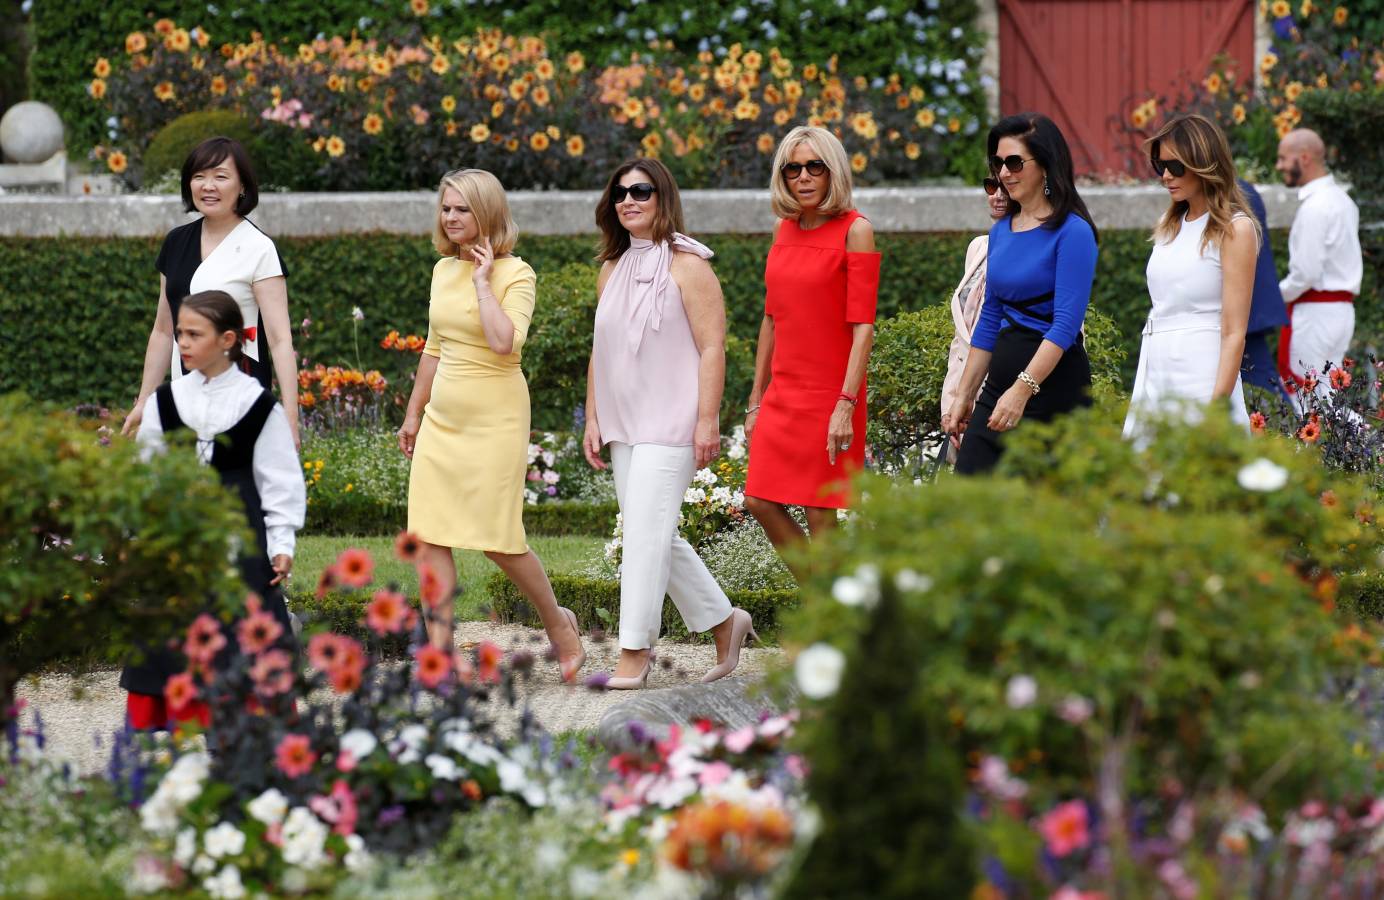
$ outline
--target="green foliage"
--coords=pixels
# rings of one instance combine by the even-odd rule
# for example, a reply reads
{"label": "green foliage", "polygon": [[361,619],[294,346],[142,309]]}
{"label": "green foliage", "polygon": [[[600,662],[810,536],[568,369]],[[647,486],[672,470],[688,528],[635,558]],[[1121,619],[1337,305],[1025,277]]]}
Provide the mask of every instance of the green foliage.
{"label": "green foliage", "polygon": [[[549,574],[558,603],[573,610],[585,629],[602,624],[603,619],[597,611],[604,610],[612,617],[617,617],[620,603],[619,581],[589,577]],[[749,591],[727,591],[731,603],[749,612],[755,624],[756,632],[767,640],[775,640],[783,614],[798,605],[797,590],[769,589]],[[486,589],[493,613],[502,621],[515,622],[535,627],[540,625],[536,611],[513,583],[501,573],[494,573],[487,582]],[[684,640],[690,638],[685,626],[672,603],[664,602],[661,634],[669,639]]]}
{"label": "green foliage", "polygon": [[[145,179],[157,179],[171,172],[180,172],[186,157],[198,144],[210,137],[221,136],[234,138],[248,148],[254,147],[254,136],[250,124],[243,116],[228,110],[208,110],[184,114],[163,127],[154,137],[142,156]],[[264,179],[267,174],[252,153],[257,177]]]}
{"label": "green foliage", "polygon": [[[1314,90],[1303,94],[1298,102],[1304,117],[1304,124],[1313,128],[1323,135],[1334,152],[1332,167],[1351,184],[1353,197],[1360,206],[1362,225],[1384,219],[1384,162],[1378,149],[1379,134],[1384,133],[1384,85],[1371,90],[1357,91]],[[1377,239],[1361,241],[1369,244],[1372,254],[1367,267],[1373,271],[1377,285],[1384,266],[1384,241]],[[1370,295],[1362,288],[1362,295]]]}
{"label": "green foliage", "polygon": [[965,782],[960,759],[948,740],[939,710],[918,703],[920,667],[905,663],[916,658],[919,634],[915,620],[904,612],[897,590],[887,585],[859,642],[854,645],[840,689],[828,703],[822,717],[806,725],[805,754],[811,763],[807,792],[822,815],[823,825],[785,897],[790,898],[841,898],[858,896],[859,885],[870,885],[870,896],[884,898],[948,898],[967,895],[966,888],[977,881],[970,838],[960,824]]}
{"label": "green foliage", "polygon": [[[1072,791],[1094,795],[1093,770],[1119,755],[1117,791],[1137,797],[1170,782],[1207,789],[1252,790],[1269,811],[1282,811],[1311,790],[1335,796],[1361,786],[1366,761],[1350,753],[1351,736],[1364,734],[1359,714],[1333,695],[1330,685],[1348,683],[1377,652],[1376,628],[1331,611],[1337,575],[1371,566],[1381,545],[1370,492],[1279,438],[1252,438],[1223,417],[1162,431],[1147,450],[1139,451],[1120,437],[1120,410],[1106,407],[1069,415],[1053,425],[1018,431],[997,478],[946,478],[922,487],[872,480],[854,522],[823,545],[800,612],[790,623],[784,640],[800,646],[821,640],[852,649],[871,625],[860,609],[832,599],[878,596],[878,584],[898,587],[910,641],[900,654],[869,652],[867,665],[916,669],[910,704],[951,723],[947,739],[966,754],[992,754],[1007,761],[1050,800]],[[1072,696],[1091,703],[1091,718],[1074,721],[1063,713]],[[1284,478],[1280,486],[1247,478],[1250,463]],[[1031,678],[1036,698],[1011,692],[1016,679]],[[847,678],[876,678],[856,669]]]}
{"label": "green foliage", "polygon": [[[364,591],[332,591],[318,599],[311,590],[295,590],[286,596],[290,611],[298,616],[306,630],[332,632],[360,641],[370,653],[390,658],[399,658],[408,656],[410,635],[405,633],[378,636],[365,625],[365,612],[372,595]],[[418,603],[409,600],[414,609],[419,610]]]}
{"label": "green foliage", "polygon": [[178,447],[144,464],[133,441],[109,439],[113,422],[87,429],[71,414],[47,411],[19,393],[0,398],[0,543],[6,563],[0,570],[0,716],[7,709],[16,680],[52,661],[96,649],[109,662],[129,655],[136,641],[159,640],[192,620],[212,596],[220,596],[229,609],[243,596],[235,569],[228,563],[233,540],[248,540],[243,510],[186,448]]}

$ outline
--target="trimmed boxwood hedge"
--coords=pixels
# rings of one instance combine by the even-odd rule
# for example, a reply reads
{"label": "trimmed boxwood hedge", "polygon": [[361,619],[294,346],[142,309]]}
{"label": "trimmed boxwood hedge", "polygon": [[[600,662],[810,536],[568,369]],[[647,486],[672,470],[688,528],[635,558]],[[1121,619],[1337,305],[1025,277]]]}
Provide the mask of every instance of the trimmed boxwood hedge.
{"label": "trimmed boxwood hedge", "polygon": [[[309,504],[305,531],[315,535],[391,535],[405,529],[407,524],[407,507],[403,503],[386,505],[362,495],[347,494],[324,500],[315,499]],[[615,503],[564,502],[529,505],[525,506],[523,516],[526,533],[542,535],[610,535],[618,509]]]}
{"label": "trimmed boxwood hedge", "polygon": [[[40,400],[127,405],[136,393],[157,295],[157,277],[153,265],[161,241],[156,238],[116,239],[0,239],[0,318],[7,326],[0,333],[0,392],[21,389]],[[359,305],[366,316],[358,337],[361,363],[397,378],[401,370],[400,354],[379,348],[378,341],[389,329],[424,334],[434,251],[423,237],[372,234],[278,240],[289,274],[292,321],[312,320],[311,338],[297,340],[297,351],[314,362],[355,364],[352,308]],[[575,387],[570,370],[583,366],[589,343],[589,310],[594,289],[594,239],[589,236],[524,236],[517,251],[539,271],[539,302],[526,354],[536,428],[570,428]],[[969,233],[880,234],[878,242],[885,259],[878,314],[881,318],[947,301],[960,275]],[[718,254],[714,261],[726,294],[735,371],[727,392],[728,407],[743,403],[743,362],[747,362],[763,309],[763,268],[770,238],[759,235],[701,235]],[[1138,336],[1149,305],[1144,272],[1149,249],[1146,232],[1104,231],[1092,305],[1115,320],[1129,350],[1123,373],[1128,382],[1137,361]],[[1384,333],[1384,308],[1364,302],[1358,308],[1357,342]],[[1279,267],[1286,265],[1285,234],[1273,233]],[[1362,296],[1374,297],[1374,271],[1368,272]],[[565,266],[591,265],[589,281]]]}
{"label": "trimmed boxwood hedge", "polygon": [[353,638],[363,643],[369,652],[389,658],[406,657],[411,635],[390,635],[380,638],[364,625],[365,609],[372,595],[369,591],[343,592],[331,592],[319,600],[311,589],[290,591],[286,597],[289,610],[296,614],[303,623],[305,636],[312,630],[327,630]]}
{"label": "trimmed boxwood hedge", "polygon": [[[582,576],[552,575],[550,579],[559,603],[573,610],[584,630],[602,626],[602,620],[597,611],[603,609],[610,615],[612,629],[619,612],[619,582]],[[781,619],[785,612],[797,608],[799,600],[797,591],[777,590],[727,592],[731,603],[750,612],[758,635],[767,642],[776,642]],[[513,583],[501,573],[493,573],[485,584],[492,611],[500,620],[539,627],[537,612]],[[690,637],[675,607],[669,602],[664,602],[661,635],[674,640],[711,640],[709,635]]]}

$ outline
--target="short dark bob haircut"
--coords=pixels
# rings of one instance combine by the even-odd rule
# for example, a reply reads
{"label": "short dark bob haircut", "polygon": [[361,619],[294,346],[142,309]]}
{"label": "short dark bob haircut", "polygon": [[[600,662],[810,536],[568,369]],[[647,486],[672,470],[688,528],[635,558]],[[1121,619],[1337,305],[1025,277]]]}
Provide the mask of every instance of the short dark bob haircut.
{"label": "short dark bob haircut", "polygon": [[193,149],[184,162],[181,173],[181,189],[185,210],[190,213],[196,210],[192,195],[191,180],[194,174],[219,165],[228,159],[232,161],[241,182],[241,193],[234,206],[234,212],[243,218],[256,208],[258,201],[258,185],[253,166],[247,153],[239,142],[229,137],[218,136],[204,140]]}

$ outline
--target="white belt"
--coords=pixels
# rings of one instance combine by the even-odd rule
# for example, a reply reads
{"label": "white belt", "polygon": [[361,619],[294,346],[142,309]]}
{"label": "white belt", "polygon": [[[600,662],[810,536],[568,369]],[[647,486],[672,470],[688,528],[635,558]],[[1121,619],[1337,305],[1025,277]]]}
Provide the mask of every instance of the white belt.
{"label": "white belt", "polygon": [[1222,322],[1221,312],[1201,312],[1180,314],[1158,317],[1151,317],[1147,320],[1142,333],[1146,335],[1169,332],[1195,330],[1220,330]]}

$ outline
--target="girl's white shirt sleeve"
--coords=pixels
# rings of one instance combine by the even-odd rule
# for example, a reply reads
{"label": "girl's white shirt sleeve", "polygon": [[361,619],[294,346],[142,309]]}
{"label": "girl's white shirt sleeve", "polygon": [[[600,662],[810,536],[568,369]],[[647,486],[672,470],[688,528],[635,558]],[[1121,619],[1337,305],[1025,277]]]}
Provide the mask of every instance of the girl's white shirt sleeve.
{"label": "girl's white shirt sleeve", "polygon": [[293,557],[295,548],[295,532],[304,526],[306,507],[306,488],[302,470],[285,413],[281,405],[276,403],[267,419],[256,443],[253,458],[253,472],[264,515],[268,554],[271,560],[281,554]]}

